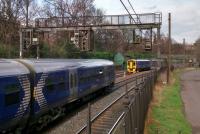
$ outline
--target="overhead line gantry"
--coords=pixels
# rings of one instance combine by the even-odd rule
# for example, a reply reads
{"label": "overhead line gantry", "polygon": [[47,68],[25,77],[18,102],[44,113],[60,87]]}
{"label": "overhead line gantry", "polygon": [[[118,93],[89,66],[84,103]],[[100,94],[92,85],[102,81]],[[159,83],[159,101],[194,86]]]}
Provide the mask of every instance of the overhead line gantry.
{"label": "overhead line gantry", "polygon": [[[34,43],[38,41],[37,39],[36,39],[39,34],[49,33],[53,31],[78,31],[84,35],[80,37],[82,38],[86,40],[87,41],[82,41],[81,44],[77,44],[77,46],[83,51],[93,50],[92,43],[92,42],[90,38],[93,36],[93,31],[100,29],[111,30],[119,30],[126,29],[133,30],[137,29],[142,30],[148,30],[157,29],[157,35],[159,38],[160,34],[160,30],[162,23],[162,14],[160,13],[145,13],[143,14],[131,14],[131,18],[129,14],[119,15],[112,15],[94,16],[90,16],[68,17],[59,17],[43,18],[39,18],[35,19],[35,26],[30,28],[31,27],[25,28],[21,28],[20,33],[20,56],[22,57],[23,53],[23,49],[25,45],[29,46],[34,45],[40,43]],[[76,32],[73,32],[75,37]],[[134,22],[133,20],[134,17]]]}

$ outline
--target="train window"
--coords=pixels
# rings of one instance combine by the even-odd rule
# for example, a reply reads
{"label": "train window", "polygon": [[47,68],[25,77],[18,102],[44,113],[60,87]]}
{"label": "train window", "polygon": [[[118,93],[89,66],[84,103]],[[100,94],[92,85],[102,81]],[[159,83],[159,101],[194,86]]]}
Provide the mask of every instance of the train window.
{"label": "train window", "polygon": [[73,76],[74,75],[70,74],[70,88],[73,88]]}
{"label": "train window", "polygon": [[60,82],[58,85],[58,89],[62,90],[65,89],[65,82]]}
{"label": "train window", "polygon": [[16,93],[13,93],[5,95],[5,106],[9,106],[14,104],[18,104],[20,101],[19,96],[19,92],[14,92]]}
{"label": "train window", "polygon": [[8,94],[15,92],[19,92],[20,90],[18,85],[16,84],[10,84],[12,85],[7,85],[5,88],[5,93]]}
{"label": "train window", "polygon": [[18,85],[14,84],[10,85],[9,85],[5,87],[5,106],[8,106],[19,103],[20,101],[20,89]]}
{"label": "train window", "polygon": [[52,79],[48,78],[46,81],[46,83],[47,87],[46,85],[47,90],[52,91],[54,89],[54,85]]}
{"label": "train window", "polygon": [[74,81],[74,86],[78,85],[77,84],[77,77],[78,76],[74,75],[74,79],[75,83]]}
{"label": "train window", "polygon": [[64,76],[59,76],[58,79],[58,81],[64,81],[65,80]]}
{"label": "train window", "polygon": [[45,87],[47,87],[47,90],[52,91],[54,88],[54,84],[49,84]]}
{"label": "train window", "polygon": [[[81,77],[80,80],[81,85],[82,84],[88,82],[89,77]],[[77,84],[77,79],[76,82]]]}

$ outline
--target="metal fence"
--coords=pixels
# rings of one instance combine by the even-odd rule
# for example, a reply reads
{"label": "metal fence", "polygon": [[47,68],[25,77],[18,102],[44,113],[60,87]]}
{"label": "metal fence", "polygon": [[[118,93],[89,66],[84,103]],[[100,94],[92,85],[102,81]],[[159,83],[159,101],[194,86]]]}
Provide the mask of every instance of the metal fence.
{"label": "metal fence", "polygon": [[[111,134],[115,133],[116,134],[142,134],[144,129],[145,120],[148,108],[149,105],[153,95],[153,88],[155,83],[157,79],[157,75],[158,71],[151,71],[137,76],[125,82],[126,83],[121,86],[126,86],[126,91],[123,95],[107,108],[105,108],[105,112],[110,107],[115,103],[122,98],[125,103],[122,106],[123,110],[125,106],[125,108],[124,112],[122,112],[120,116],[119,116],[115,119],[115,123],[111,126],[108,133]],[[91,120],[90,117],[90,106],[88,106],[89,111],[88,114],[87,125],[82,128],[78,133],[83,133],[84,129],[88,128],[87,129],[87,133],[90,134],[91,132],[91,125],[98,116]],[[132,83],[136,86],[132,86],[129,90],[127,85]],[[120,85],[118,88],[121,87]]]}
{"label": "metal fence", "polygon": [[130,134],[142,134],[144,130],[145,119],[147,114],[148,108],[149,105],[153,95],[153,87],[155,82],[157,78],[157,72],[154,71],[153,73],[149,73],[146,77],[143,77],[143,82],[138,84],[137,87],[135,91],[136,91],[133,97],[134,98],[129,99],[129,103],[124,107],[126,108],[125,113],[122,114],[119,118],[118,123],[115,124],[110,132],[111,133]]}

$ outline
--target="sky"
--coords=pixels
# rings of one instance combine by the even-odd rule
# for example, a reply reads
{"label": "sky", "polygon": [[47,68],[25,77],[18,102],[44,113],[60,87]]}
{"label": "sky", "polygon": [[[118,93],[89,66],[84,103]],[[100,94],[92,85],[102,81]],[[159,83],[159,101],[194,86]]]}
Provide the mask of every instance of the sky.
{"label": "sky", "polygon": [[[200,0],[130,0],[134,8],[137,13],[161,12],[162,12],[163,18],[162,29],[161,33],[163,33],[168,36],[168,13],[171,12],[172,16],[172,38],[173,38],[180,43],[183,42],[183,38],[185,38],[187,43],[194,43],[200,35]],[[112,14],[110,15],[117,14],[124,14],[128,13],[126,11],[119,0],[95,0],[95,4],[97,8],[100,8],[104,10],[106,14]],[[130,11],[132,11],[130,6],[128,4],[127,0],[123,0],[124,2],[127,6]]]}

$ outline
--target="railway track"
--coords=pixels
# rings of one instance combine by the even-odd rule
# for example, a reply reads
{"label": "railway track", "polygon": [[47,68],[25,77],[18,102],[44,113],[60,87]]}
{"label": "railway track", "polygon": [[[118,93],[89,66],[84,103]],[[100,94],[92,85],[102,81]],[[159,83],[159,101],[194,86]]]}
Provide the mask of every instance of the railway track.
{"label": "railway track", "polygon": [[[115,101],[118,102],[119,98],[123,98],[124,94],[126,91],[125,87],[127,87],[129,90],[131,87],[134,88],[136,87],[132,85],[137,85],[143,78],[146,73],[151,72],[150,71],[144,72],[143,72],[132,75],[126,76],[126,78],[124,77],[118,78],[116,81],[115,87],[113,88],[112,89],[111,93],[105,95],[94,100],[90,102],[91,106],[91,116],[92,120],[98,120],[100,123],[105,118],[109,121],[110,121],[116,122],[116,120],[111,120],[109,116],[113,114],[114,117],[118,117],[121,112],[120,110],[114,115],[112,110],[106,112],[109,106],[110,107],[111,107],[111,103]],[[66,117],[60,122],[56,123],[55,122],[53,126],[51,126],[41,133],[55,134],[58,133],[76,133],[82,129],[79,128],[82,128],[86,126],[88,110],[87,107],[87,105],[83,104],[86,106],[79,106],[78,110],[77,110]],[[104,123],[93,125],[96,129],[96,131],[98,131],[98,127],[101,126],[105,126],[106,122],[104,122]],[[105,113],[105,117],[102,119],[94,119],[100,116],[101,114],[104,115]],[[117,103],[115,104],[119,106],[123,104],[122,103],[120,104]],[[107,122],[109,124],[111,124],[111,122]],[[116,111],[116,110],[117,109],[113,110]]]}
{"label": "railway track", "polygon": [[124,71],[116,71],[116,76],[115,74],[116,78],[122,77],[126,74],[125,73]]}
{"label": "railway track", "polygon": [[77,134],[85,134],[89,133],[96,134],[108,134],[112,133],[115,127],[115,124],[117,124],[123,116],[125,114],[123,105],[127,103],[127,99],[135,93],[135,88],[136,90],[138,85],[139,87],[142,83],[143,85],[142,81],[143,77],[140,76],[139,84],[133,86],[128,89],[124,92],[112,102],[98,114],[94,117],[92,119],[90,123],[89,123],[91,126],[89,130],[88,125],[86,125],[77,132]]}

